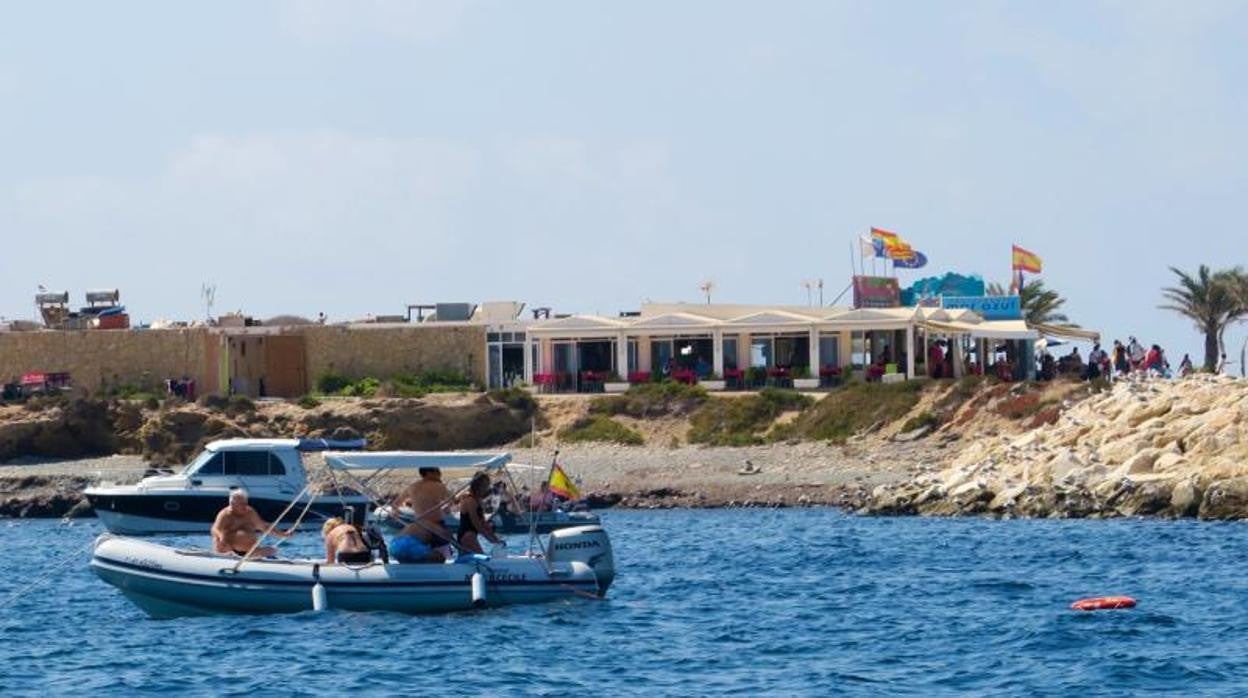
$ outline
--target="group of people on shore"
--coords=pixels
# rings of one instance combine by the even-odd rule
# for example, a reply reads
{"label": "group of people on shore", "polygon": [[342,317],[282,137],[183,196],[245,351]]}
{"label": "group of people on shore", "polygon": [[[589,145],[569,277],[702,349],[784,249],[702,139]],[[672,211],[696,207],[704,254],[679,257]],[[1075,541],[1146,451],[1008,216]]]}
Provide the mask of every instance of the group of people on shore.
{"label": "group of people on shore", "polygon": [[[455,557],[456,551],[483,554],[482,538],[502,547],[507,545],[494,529],[486,512],[505,511],[521,515],[525,510],[501,480],[492,484],[488,475],[483,472],[476,473],[463,493],[453,494],[442,481],[439,467],[419,468],[419,479],[407,487],[394,501],[393,511],[411,510],[415,515],[386,546],[380,535],[337,517],[326,520],[322,527],[326,563],[363,564],[372,561],[374,548],[402,563],[442,562]],[[213,552],[252,558],[272,557],[278,552],[275,546],[259,545],[266,532],[281,538],[294,536],[294,529],[280,530],[267,522],[249,504],[246,490],[231,490],[227,506],[219,512],[211,528]],[[558,503],[547,482],[542,482],[540,488],[529,497],[528,511],[540,512],[552,510]],[[457,508],[459,516],[458,530],[453,534],[444,526],[444,515]]]}
{"label": "group of people on shore", "polygon": [[[1160,345],[1153,344],[1147,348],[1134,336],[1130,336],[1126,345],[1116,338],[1110,351],[1103,350],[1099,342],[1094,344],[1085,362],[1079,353],[1078,347],[1074,347],[1070,353],[1055,360],[1047,352],[1038,359],[1040,363],[1038,374],[1042,379],[1051,379],[1056,373],[1077,374],[1086,381],[1101,378],[1112,380],[1125,378],[1133,374],[1169,378],[1177,376],[1182,377],[1192,374],[1195,370],[1190,354],[1185,353],[1176,370],[1172,369],[1168,356]],[[1216,373],[1224,373],[1226,365],[1226,356],[1223,352]]]}

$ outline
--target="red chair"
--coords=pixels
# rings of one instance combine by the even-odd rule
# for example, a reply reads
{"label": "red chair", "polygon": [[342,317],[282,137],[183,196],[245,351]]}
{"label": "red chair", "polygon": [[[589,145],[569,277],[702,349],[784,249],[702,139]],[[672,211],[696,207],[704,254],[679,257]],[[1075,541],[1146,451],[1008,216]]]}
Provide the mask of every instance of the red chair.
{"label": "red chair", "polygon": [[628,382],[631,384],[648,383],[651,379],[651,373],[646,371],[633,371],[628,374]]}

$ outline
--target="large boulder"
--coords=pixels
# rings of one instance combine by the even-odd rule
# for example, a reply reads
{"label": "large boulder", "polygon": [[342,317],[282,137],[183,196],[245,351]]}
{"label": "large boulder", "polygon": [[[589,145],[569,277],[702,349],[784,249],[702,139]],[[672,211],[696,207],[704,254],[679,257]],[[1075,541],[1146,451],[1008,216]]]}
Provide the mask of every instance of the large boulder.
{"label": "large boulder", "polygon": [[1213,481],[1207,486],[1199,509],[1199,517],[1203,519],[1228,520],[1242,518],[1248,515],[1248,476]]}

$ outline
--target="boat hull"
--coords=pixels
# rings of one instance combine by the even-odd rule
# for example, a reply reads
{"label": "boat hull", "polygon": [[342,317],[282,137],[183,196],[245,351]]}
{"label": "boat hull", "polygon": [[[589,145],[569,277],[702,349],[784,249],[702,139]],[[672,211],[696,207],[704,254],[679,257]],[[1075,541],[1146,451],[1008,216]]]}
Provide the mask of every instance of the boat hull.
{"label": "boat hull", "polygon": [[[239,559],[197,551],[184,551],[152,543],[105,534],[98,539],[90,566],[100,578],[114,586],[149,615],[156,618],[218,614],[296,613],[313,609],[313,587],[319,580],[325,590],[328,608],[355,611],[390,611],[416,614],[464,610],[476,607],[537,603],[584,596],[599,596],[599,586],[592,568],[580,561],[550,563],[538,558],[520,556],[501,559],[478,558],[471,561],[446,564],[411,564],[327,565],[308,560],[249,560],[233,571]],[[473,603],[472,578],[476,572],[486,577],[486,596],[482,603]]]}
{"label": "boat hull", "polygon": [[[182,492],[178,491],[116,492],[88,489],[84,494],[98,517],[110,533],[126,535],[144,535],[182,533],[208,533],[217,514],[228,504],[228,492]],[[368,500],[357,496],[342,500],[335,496],[314,497],[304,527],[318,528],[327,517],[343,515],[344,506],[352,510],[356,521],[362,521],[368,508]],[[273,498],[253,495],[248,502],[266,522],[275,520],[291,505],[290,498]],[[299,501],[292,507],[283,521],[293,521],[307,504],[307,499]]]}

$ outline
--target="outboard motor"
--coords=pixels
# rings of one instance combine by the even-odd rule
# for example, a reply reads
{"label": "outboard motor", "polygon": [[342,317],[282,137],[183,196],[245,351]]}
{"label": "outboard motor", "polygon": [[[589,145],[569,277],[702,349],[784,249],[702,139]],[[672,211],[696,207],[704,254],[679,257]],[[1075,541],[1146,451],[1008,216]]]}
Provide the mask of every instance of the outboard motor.
{"label": "outboard motor", "polygon": [[563,562],[582,561],[593,569],[599,586],[599,596],[605,595],[614,578],[614,561],[611,545],[606,531],[599,525],[588,525],[555,530],[549,534],[549,541],[546,555],[549,560]]}

